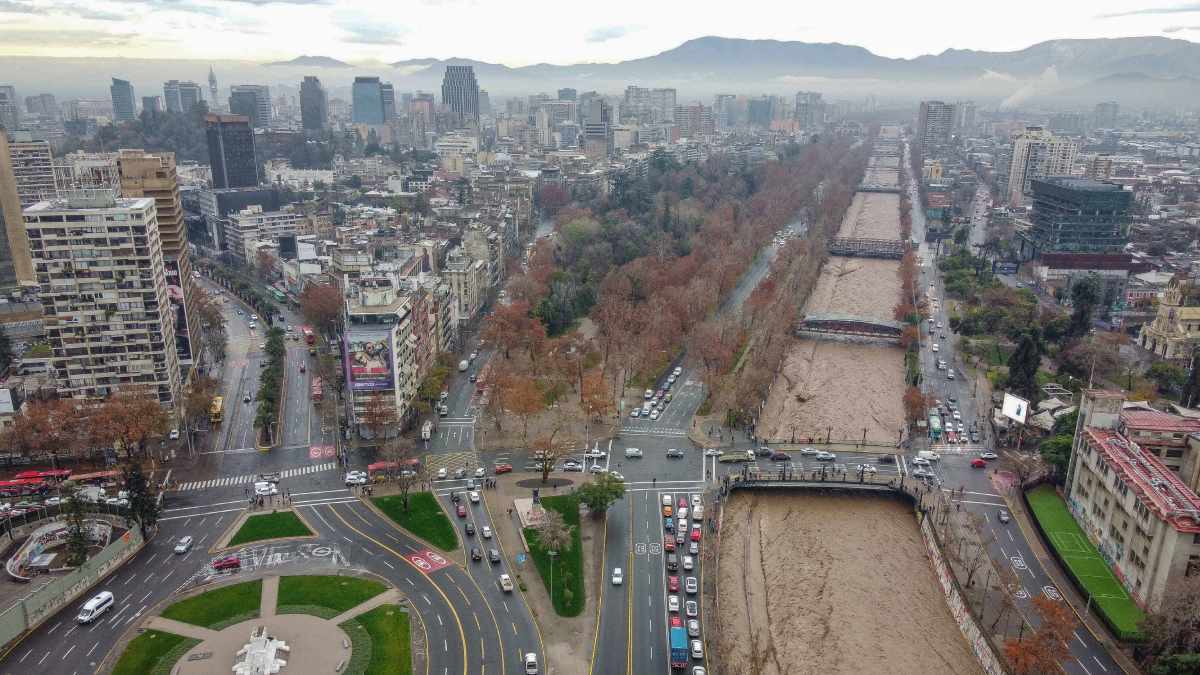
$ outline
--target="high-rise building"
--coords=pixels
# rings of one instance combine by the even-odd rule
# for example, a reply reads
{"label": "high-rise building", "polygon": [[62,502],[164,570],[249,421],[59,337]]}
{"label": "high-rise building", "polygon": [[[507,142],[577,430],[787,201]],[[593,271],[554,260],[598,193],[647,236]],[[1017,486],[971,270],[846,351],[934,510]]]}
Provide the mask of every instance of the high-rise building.
{"label": "high-rise building", "polygon": [[208,76],[209,96],[213,112],[217,112],[219,107],[218,84],[214,71],[210,65],[210,72]]}
{"label": "high-rise building", "polygon": [[164,94],[165,108],[168,112],[179,113],[186,113],[191,111],[193,107],[203,99],[200,85],[194,82],[187,81],[170,80],[164,83]]}
{"label": "high-rise building", "polygon": [[479,88],[472,66],[447,66],[445,72],[442,85],[442,104],[459,117],[462,123],[477,123],[479,114]]}
{"label": "high-rise building", "polygon": [[486,116],[491,115],[491,109],[490,96],[487,90],[480,89],[479,94],[479,114],[482,116]]}
{"label": "high-rise building", "polygon": [[1039,126],[1031,126],[1014,138],[1009,175],[1009,200],[1011,205],[1015,207],[1021,206],[1030,189],[1032,179],[1053,176],[1070,176],[1078,149],[1076,141],[1066,138],[1057,137]]}
{"label": "high-rise building", "polygon": [[122,196],[128,198],[150,197],[155,200],[164,269],[169,298],[175,311],[175,337],[178,356],[181,362],[191,363],[200,346],[199,323],[195,318],[195,293],[188,254],[187,233],[181,201],[174,152],[148,153],[141,150],[122,149],[116,158]]}
{"label": "high-rise building", "polygon": [[3,227],[4,236],[0,241],[0,289],[8,290],[20,283],[33,283],[34,278],[22,213],[23,206],[18,192],[17,181],[14,173],[7,134],[0,129],[0,223]]}
{"label": "high-rise building", "polygon": [[21,121],[21,114],[16,92],[15,87],[8,85],[0,85],[0,127],[3,127],[11,131],[15,131],[19,126]]}
{"label": "high-rise building", "polygon": [[967,132],[975,128],[976,112],[977,108],[973,101],[959,101],[954,104],[955,114],[955,130],[960,131]]}
{"label": "high-rise building", "polygon": [[794,117],[802,128],[811,129],[821,125],[824,121],[825,107],[820,92],[808,92],[802,91],[795,94]]}
{"label": "high-rise building", "polygon": [[154,113],[160,113],[164,110],[162,102],[162,97],[158,96],[143,96],[141,103],[143,112]]}
{"label": "high-rise building", "polygon": [[955,106],[941,101],[921,101],[917,132],[917,139],[923,148],[929,148],[948,143],[955,125]]}
{"label": "high-rise building", "polygon": [[380,95],[382,106],[382,111],[383,119],[385,123],[392,120],[396,117],[396,104],[394,88],[391,83],[382,83],[380,86]]}
{"label": "high-rise building", "polygon": [[33,140],[28,132],[19,132],[12,135],[12,140],[8,142],[7,154],[17,192],[22,209],[39,201],[51,198],[55,195],[56,187],[54,175],[52,149],[46,140]]}
{"label": "high-rise building", "polygon": [[734,128],[737,123],[737,99],[736,95],[730,94],[717,94],[714,98],[714,102],[713,109],[716,127],[721,130],[728,130]]}
{"label": "high-rise building", "polygon": [[[175,404],[180,393],[180,374],[154,198],[119,199],[112,189],[70,191],[55,199],[40,202],[24,210],[24,220],[44,312],[45,332],[52,351],[50,367],[60,397],[96,399],[122,389],[145,388],[163,404]],[[78,222],[79,228],[64,228],[64,222]]]}
{"label": "high-rise building", "polygon": [[253,187],[259,184],[259,168],[255,155],[254,134],[248,117],[241,115],[209,113],[205,118],[207,139],[212,173],[212,182],[214,189]]}
{"label": "high-rise building", "polygon": [[321,131],[328,127],[328,99],[327,94],[320,81],[316,76],[305,76],[300,87],[300,101],[302,128],[307,131]]}
{"label": "high-rise building", "polygon": [[300,235],[307,222],[305,214],[295,209],[290,205],[279,211],[264,211],[261,206],[253,205],[229,216],[225,224],[225,243],[229,252],[244,263],[252,264],[256,258],[254,252],[257,245],[260,241],[276,242],[282,237]]}
{"label": "high-rise building", "polygon": [[1083,177],[1103,181],[1111,178],[1113,169],[1113,156],[1110,154],[1102,153],[1090,157],[1087,161]]}
{"label": "high-rise building", "polygon": [[31,114],[54,119],[59,119],[61,114],[54,95],[47,93],[44,93],[33,96],[25,97],[26,111]]}
{"label": "high-rise building", "polygon": [[266,85],[235,85],[230,89],[229,104],[230,114],[248,117],[253,128],[266,128],[270,126],[272,115],[272,108],[269,89]]}
{"label": "high-rise building", "polygon": [[352,87],[352,120],[355,124],[378,125],[384,123],[384,110],[382,84],[379,77],[369,76],[360,76],[355,78]]}
{"label": "high-rise building", "polygon": [[558,100],[567,101],[572,101],[576,100],[577,94],[577,90],[573,88],[560,88],[557,93]]}
{"label": "high-rise building", "polygon": [[1094,109],[1094,125],[1097,128],[1110,129],[1117,127],[1117,120],[1119,113],[1119,103],[1112,101],[1098,103]]}
{"label": "high-rise building", "polygon": [[714,133],[715,127],[712,109],[699,103],[695,103],[690,105],[676,106],[674,112],[674,122],[679,129],[681,135],[691,138],[695,136]]}
{"label": "high-rise building", "polygon": [[768,96],[761,96],[748,101],[747,110],[748,123],[752,125],[764,128],[769,128],[774,117],[774,97]]}
{"label": "high-rise building", "polygon": [[1033,198],[1031,238],[1040,253],[1053,252],[1086,253],[1120,253],[1127,242],[1131,218],[1132,193],[1115,184],[1080,178],[1057,176],[1032,179],[1031,184]]}
{"label": "high-rise building", "polygon": [[137,115],[135,104],[135,95],[133,86],[129,81],[112,77],[112,83],[110,87],[110,92],[113,109],[113,117],[115,122],[120,123],[134,120]]}

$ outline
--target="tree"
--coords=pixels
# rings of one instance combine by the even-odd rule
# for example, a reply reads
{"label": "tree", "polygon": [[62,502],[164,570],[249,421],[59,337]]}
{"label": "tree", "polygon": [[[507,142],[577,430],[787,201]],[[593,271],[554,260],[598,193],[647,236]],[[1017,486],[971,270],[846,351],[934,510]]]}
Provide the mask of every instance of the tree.
{"label": "tree", "polygon": [[610,391],[604,381],[602,372],[594,370],[584,375],[581,387],[581,405],[589,420],[594,421],[601,419],[614,409],[613,399]]}
{"label": "tree", "polygon": [[546,482],[549,474],[559,459],[571,453],[574,444],[571,440],[558,437],[563,425],[560,423],[549,433],[537,437],[530,443],[530,447],[533,451],[532,456],[542,475],[542,483]]}
{"label": "tree", "polygon": [[510,380],[505,397],[505,408],[522,421],[522,433],[523,441],[527,442],[528,423],[531,418],[545,409],[542,393],[533,377],[515,376]]}
{"label": "tree", "polygon": [[3,436],[1,445],[23,452],[27,455],[42,456],[57,453],[70,455],[88,446],[87,420],[74,399],[51,399],[46,401],[32,400],[26,403],[22,414],[15,417],[12,427]]}
{"label": "tree", "polygon": [[389,471],[398,486],[403,508],[407,511],[409,506],[409,494],[412,488],[424,478],[416,468],[418,466],[412,462],[416,454],[415,448],[402,438],[393,438],[385,441],[381,450],[381,455],[385,461],[396,464],[395,468]]}
{"label": "tree", "polygon": [[208,351],[215,362],[223,361],[226,353],[227,333],[225,321],[219,305],[212,296],[203,287],[193,284],[192,289],[195,314],[201,328],[201,338],[203,345]]}
{"label": "tree", "polygon": [[156,526],[159,510],[157,499],[154,489],[142,471],[140,465],[135,462],[127,462],[122,470],[124,486],[128,493],[129,505],[127,520],[130,525],[137,523],[144,538]]}
{"label": "tree", "polygon": [[567,525],[561,513],[551,510],[543,510],[539,516],[534,528],[538,535],[538,541],[546,550],[560,552],[570,547],[572,543],[572,527]]}
{"label": "tree", "polygon": [[1101,301],[1104,289],[1099,276],[1094,274],[1089,274],[1080,279],[1071,287],[1072,311],[1070,322],[1069,335],[1078,336],[1086,334],[1091,328],[1094,311]]}
{"label": "tree", "polygon": [[5,329],[0,326],[0,373],[6,371],[16,358],[16,355],[11,340]]}
{"label": "tree", "polygon": [[1165,361],[1156,361],[1148,368],[1146,376],[1156,382],[1160,391],[1166,393],[1184,386],[1190,374],[1182,367]]}
{"label": "tree", "polygon": [[909,387],[906,391],[903,397],[903,404],[905,409],[906,417],[910,426],[915,425],[917,421],[923,419],[928,409],[929,401],[927,396],[917,387]]}
{"label": "tree", "polygon": [[1052,600],[1042,594],[1032,599],[1035,609],[1041,620],[1035,631],[1023,638],[1005,640],[1004,651],[1013,672],[1019,675],[1041,675],[1061,672],[1060,664],[1070,656],[1069,641],[1075,628],[1075,621],[1069,609],[1061,602]]}
{"label": "tree", "polygon": [[169,418],[152,389],[136,387],[131,389],[123,389],[113,394],[94,410],[90,420],[90,426],[95,440],[103,444],[124,450],[126,459],[130,461],[144,452],[146,442],[154,438],[162,438],[168,430]]}
{"label": "tree", "polygon": [[372,439],[387,438],[390,430],[397,425],[399,421],[394,401],[390,395],[383,392],[375,392],[367,399],[361,421],[370,433]]}
{"label": "tree", "polygon": [[259,276],[265,281],[269,281],[274,277],[275,259],[268,251],[260,249],[257,253],[256,258],[256,270]]}
{"label": "tree", "polygon": [[1194,665],[1200,652],[1200,616],[1195,609],[1200,606],[1200,577],[1193,568],[1170,593],[1165,595],[1158,610],[1147,613],[1140,627],[1145,639],[1143,652],[1146,656],[1143,665],[1151,666],[1150,671],[1153,675],[1161,673],[1172,675],[1176,672],[1187,672],[1194,673],[1199,671],[1177,671],[1171,669],[1188,663],[1188,658],[1167,659],[1172,655],[1189,657]]}
{"label": "tree", "polygon": [[1041,442],[1038,449],[1041,456],[1054,470],[1059,477],[1065,476],[1072,452],[1073,438],[1071,434],[1062,434],[1049,437]]}
{"label": "tree", "polygon": [[1156,660],[1150,671],[1150,675],[1195,675],[1200,672],[1200,654],[1196,653],[1189,654],[1174,654],[1162,657]]}
{"label": "tree", "polygon": [[624,497],[625,491],[624,483],[608,472],[595,475],[593,479],[576,489],[576,493],[581,501],[587,506],[594,516],[598,516],[607,511],[614,502]]}
{"label": "tree", "polygon": [[1183,386],[1183,390],[1180,397],[1180,403],[1185,407],[1194,407],[1200,403],[1200,346],[1193,346],[1189,371],[1187,379]]}
{"label": "tree", "polygon": [[73,490],[66,503],[66,519],[68,526],[66,549],[66,564],[70,567],[77,567],[86,562],[88,545],[84,524],[83,501],[78,491]]}
{"label": "tree", "polygon": [[201,421],[209,414],[218,383],[215,379],[195,372],[183,393],[181,405],[184,421],[184,431],[188,436],[189,449],[191,447],[192,433],[196,431]]}
{"label": "tree", "polygon": [[342,295],[338,288],[331,284],[313,284],[309,283],[304,289],[300,297],[300,306],[301,312],[307,321],[317,330],[329,333],[334,332],[341,322],[343,307]]}
{"label": "tree", "polygon": [[1009,372],[1007,381],[1009,389],[1029,401],[1031,406],[1036,403],[1038,394],[1037,375],[1041,362],[1042,348],[1038,329],[1035,327],[1022,335],[1017,347],[1009,358],[1008,363]]}

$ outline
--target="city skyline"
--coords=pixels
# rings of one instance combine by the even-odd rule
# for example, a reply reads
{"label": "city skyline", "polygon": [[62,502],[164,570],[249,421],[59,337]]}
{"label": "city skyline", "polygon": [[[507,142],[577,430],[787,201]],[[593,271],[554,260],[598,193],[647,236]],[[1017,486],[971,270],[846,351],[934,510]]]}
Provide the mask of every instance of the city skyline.
{"label": "city skyline", "polygon": [[[1193,3],[1155,3],[1133,8],[1117,0],[1095,2],[1082,17],[1078,7],[1020,0],[1005,12],[981,21],[977,7],[941,0],[921,5],[922,14],[938,16],[937,22],[916,21],[908,7],[861,0],[823,7],[820,23],[769,20],[776,6],[760,1],[730,13],[726,5],[706,0],[679,14],[676,8],[616,0],[608,9],[613,20],[548,29],[538,23],[510,19],[526,14],[510,4],[494,5],[476,0],[421,0],[403,15],[381,2],[351,3],[344,0],[197,0],[186,2],[159,0],[99,0],[84,7],[58,2],[1,1],[0,55],[17,55],[260,60],[291,59],[304,53],[326,56],[361,65],[418,58],[469,58],[516,67],[538,63],[570,64],[618,61],[650,56],[692,39],[710,35],[741,38],[853,44],[890,58],[910,58],[960,48],[1009,52],[1051,39],[1157,36],[1194,40],[1200,33],[1200,5]],[[296,47],[296,34],[304,33],[304,47]],[[1040,18],[1037,22],[1024,21],[1033,12]],[[464,11],[472,14],[472,21],[463,22]],[[311,26],[329,26],[318,32]]]}

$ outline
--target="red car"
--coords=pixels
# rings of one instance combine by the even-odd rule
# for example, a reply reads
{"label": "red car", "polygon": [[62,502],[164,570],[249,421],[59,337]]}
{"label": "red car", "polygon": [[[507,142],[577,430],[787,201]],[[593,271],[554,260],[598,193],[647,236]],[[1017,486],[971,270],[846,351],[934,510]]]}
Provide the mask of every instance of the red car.
{"label": "red car", "polygon": [[232,570],[240,568],[240,559],[236,555],[232,555],[213,560],[212,564],[213,570]]}
{"label": "red car", "polygon": [[467,510],[465,504],[459,503],[456,510],[459,518],[465,518],[467,514]]}
{"label": "red car", "polygon": [[665,552],[673,552],[676,550],[676,546],[675,542],[673,538],[665,538],[663,547]]}
{"label": "red car", "polygon": [[495,475],[497,475],[514,471],[511,464],[496,464],[494,468]]}
{"label": "red car", "polygon": [[978,458],[976,458],[971,460],[971,466],[974,468],[986,468],[987,464],[985,460]]}
{"label": "red car", "polygon": [[683,628],[682,618],[678,615],[674,614],[670,616],[670,628]]}
{"label": "red car", "polygon": [[680,586],[679,576],[672,575],[667,577],[668,585],[668,592],[675,593],[679,592]]}
{"label": "red car", "polygon": [[947,442],[952,443],[956,443],[955,432],[951,431],[947,431]]}
{"label": "red car", "polygon": [[701,529],[698,525],[693,527],[691,531],[690,536],[691,541],[695,542],[699,542],[701,539]]}
{"label": "red car", "polygon": [[685,496],[681,496],[678,501],[679,508],[685,508],[689,505],[687,499]]}

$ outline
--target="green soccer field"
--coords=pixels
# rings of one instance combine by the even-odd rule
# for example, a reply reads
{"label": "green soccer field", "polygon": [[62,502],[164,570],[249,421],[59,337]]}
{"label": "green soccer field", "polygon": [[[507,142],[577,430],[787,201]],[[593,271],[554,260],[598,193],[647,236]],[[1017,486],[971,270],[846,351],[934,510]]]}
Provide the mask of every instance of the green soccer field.
{"label": "green soccer field", "polygon": [[1119,638],[1126,640],[1138,639],[1140,633],[1140,624],[1145,614],[1130,597],[1095,547],[1088,539],[1071,514],[1066,504],[1058,495],[1052,486],[1042,485],[1026,493],[1033,513],[1055,549],[1081,588],[1082,594],[1091,596],[1093,606],[1104,616]]}

